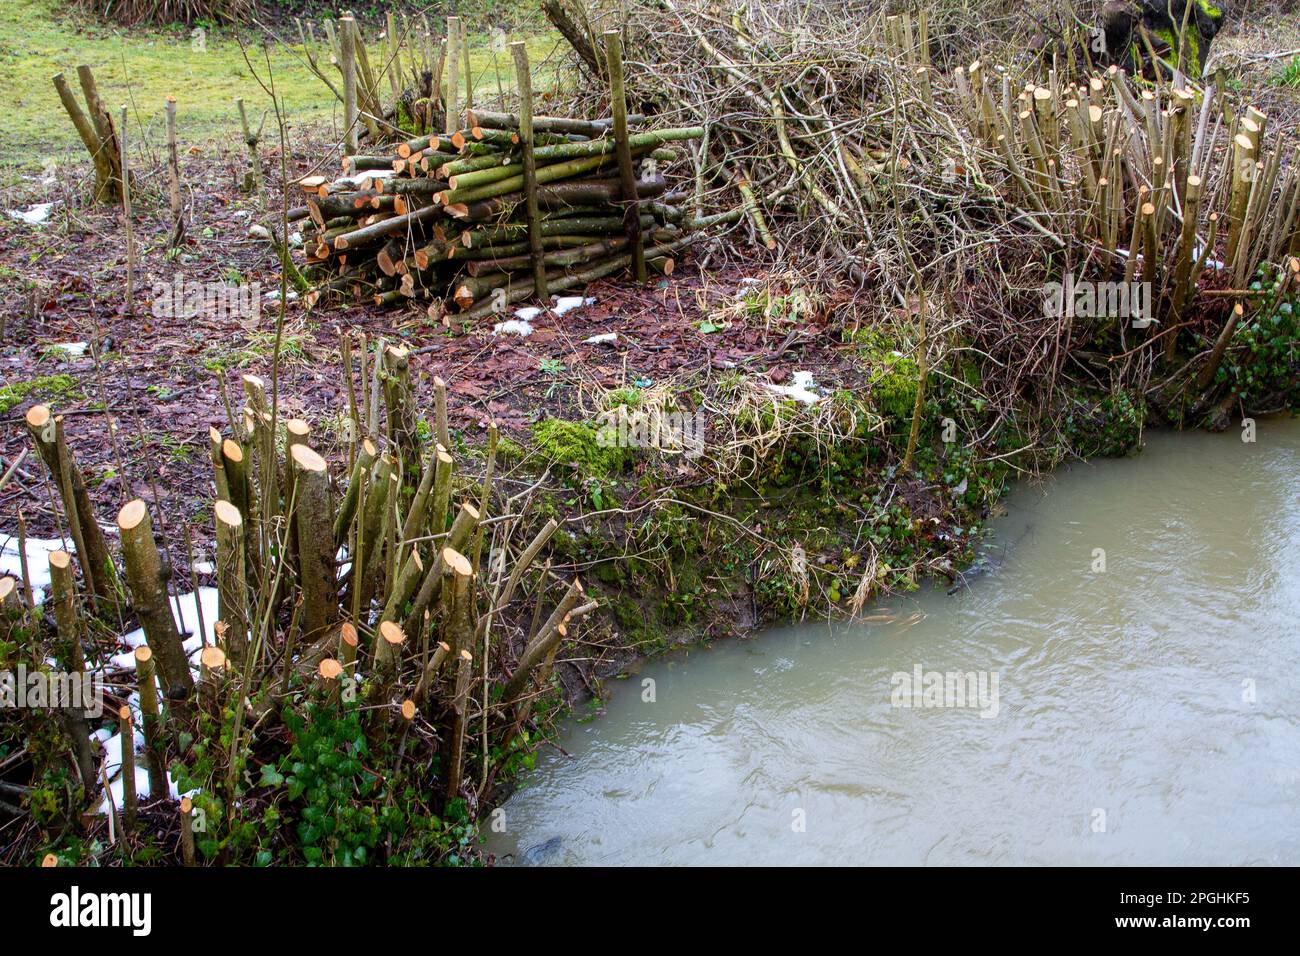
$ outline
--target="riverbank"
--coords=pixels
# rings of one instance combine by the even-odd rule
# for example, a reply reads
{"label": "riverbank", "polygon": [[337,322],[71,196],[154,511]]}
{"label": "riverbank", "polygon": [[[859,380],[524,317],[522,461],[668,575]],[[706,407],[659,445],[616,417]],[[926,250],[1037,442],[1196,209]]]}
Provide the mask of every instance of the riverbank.
{"label": "riverbank", "polygon": [[1300,860],[1300,835],[1293,799],[1300,734],[1286,707],[1300,680],[1292,622],[1300,600],[1300,510],[1291,479],[1300,463],[1300,421],[1261,419],[1255,443],[1242,442],[1240,434],[1153,430],[1139,456],[1067,465],[1038,481],[1017,483],[1003,500],[1009,514],[992,520],[979,576],[955,594],[939,584],[883,597],[858,622],[779,624],[751,638],[665,655],[611,686],[597,719],[580,710],[560,723],[534,769],[482,829],[485,848],[501,864],[557,866],[1278,866]]}
{"label": "riverbank", "polygon": [[[258,698],[221,702],[211,690],[195,737],[178,737],[176,793],[191,791],[227,829],[199,843],[207,861],[299,864],[304,862],[462,862],[479,813],[533,760],[555,718],[670,647],[753,633],[771,622],[857,617],[880,597],[938,580],[959,589],[986,521],[1012,478],[1033,476],[1070,460],[1132,454],[1148,424],[1249,428],[1252,414],[1297,405],[1296,261],[1285,230],[1260,230],[1262,263],[1228,267],[1230,240],[1208,216],[1206,239],[1172,226],[1185,192],[1163,192],[1161,229],[1148,216],[1162,156],[1144,138],[1189,134],[1191,113],[1164,111],[1137,128],[1124,160],[1131,186],[1100,207],[1085,176],[1028,182],[972,108],[965,74],[902,69],[883,53],[895,42],[863,25],[864,37],[845,37],[837,69],[899,83],[840,102],[858,175],[812,151],[770,148],[771,102],[745,95],[727,120],[767,151],[756,154],[766,215],[747,197],[725,138],[697,165],[684,152],[663,172],[693,207],[695,242],[668,277],[637,285],[624,277],[594,283],[579,296],[476,322],[422,307],[382,310],[369,302],[285,295],[279,261],[259,227],[302,195],[298,182],[337,160],[337,130],[299,125],[264,155],[268,185],[260,196],[245,192],[246,157],[241,143],[190,143],[181,158],[187,241],[174,248],[163,164],[141,154],[131,222],[138,251],[128,300],[127,240],[119,210],[92,206],[80,177],[23,179],[0,226],[0,474],[30,448],[26,413],[41,404],[61,416],[70,454],[90,489],[86,516],[113,533],[119,506],[138,498],[152,513],[166,561],[157,562],[165,593],[216,600],[214,496],[232,496],[226,472],[254,454],[264,512],[242,501],[262,549],[245,547],[247,564],[276,559],[295,582],[281,591],[255,570],[236,576],[244,597],[261,599],[265,672],[228,685]],[[27,862],[48,851],[67,862],[102,862],[109,820],[76,821],[80,810],[55,732],[42,738],[44,764],[7,727],[0,764],[38,809],[18,823],[4,862]],[[0,531],[62,544],[61,496],[34,454],[0,491]],[[296,490],[291,467],[311,474],[329,583],[356,599],[312,601],[317,628],[300,623],[298,598],[307,603],[298,531],[277,538]],[[130,707],[137,608],[97,617],[86,638]],[[155,799],[147,829],[111,859],[177,862],[172,803]],[[367,697],[339,706],[333,657],[302,656],[326,669],[289,668],[307,635],[312,651],[346,658],[359,629]],[[407,532],[405,511],[426,462],[452,459],[438,500],[448,508]],[[1138,291],[1133,312],[1064,303],[1062,279]],[[1118,125],[1131,98],[1155,93],[1117,73],[1097,76],[1099,112]],[[1218,203],[1236,194],[1220,120],[1200,163]],[[422,607],[403,588],[453,566],[469,596]],[[334,510],[336,497],[369,481],[399,488],[392,511]],[[1045,130],[1062,131],[1079,101],[1030,84]],[[303,783],[304,753],[374,753]],[[41,613],[24,613],[18,642],[48,640],[54,657],[59,629]],[[688,101],[674,102],[655,89],[654,62],[638,95],[667,123]],[[363,563],[360,588],[349,555],[356,540],[380,541],[386,562]],[[317,805],[302,800],[305,786],[356,842],[322,839]],[[771,45],[765,70],[801,97],[783,46]],[[517,601],[496,615],[496,590],[519,559],[523,584]],[[386,450],[372,472],[352,468],[364,433]],[[441,550],[451,514],[479,523],[451,551]],[[573,114],[598,115],[605,109],[600,81],[574,94],[598,100]],[[447,637],[458,651],[441,675],[434,643]],[[690,77],[691,96],[707,102],[712,75]],[[1265,201],[1284,205],[1297,194],[1293,177]],[[300,265],[310,272],[304,238],[289,236]],[[320,455],[286,460],[294,438]],[[274,395],[273,432],[255,408]]]}

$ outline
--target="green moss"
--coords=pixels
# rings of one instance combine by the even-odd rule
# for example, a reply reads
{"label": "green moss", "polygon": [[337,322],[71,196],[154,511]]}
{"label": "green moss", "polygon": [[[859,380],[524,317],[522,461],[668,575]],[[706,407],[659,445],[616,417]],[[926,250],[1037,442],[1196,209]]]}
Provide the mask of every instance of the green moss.
{"label": "green moss", "polygon": [[596,428],[590,424],[555,418],[547,418],[534,424],[532,430],[541,454],[553,464],[573,468],[581,478],[604,478],[620,468],[625,457],[624,449],[603,446],[598,442]]}
{"label": "green moss", "polygon": [[905,355],[906,343],[896,341],[882,330],[871,328],[858,330],[850,339],[858,346],[858,360],[870,372],[871,396],[876,407],[884,417],[900,420],[910,420],[914,408],[919,380],[919,367],[915,360]]}
{"label": "green moss", "polygon": [[0,414],[7,412],[30,398],[43,398],[49,401],[72,401],[81,398],[81,393],[72,377],[66,374],[55,374],[0,387]]}

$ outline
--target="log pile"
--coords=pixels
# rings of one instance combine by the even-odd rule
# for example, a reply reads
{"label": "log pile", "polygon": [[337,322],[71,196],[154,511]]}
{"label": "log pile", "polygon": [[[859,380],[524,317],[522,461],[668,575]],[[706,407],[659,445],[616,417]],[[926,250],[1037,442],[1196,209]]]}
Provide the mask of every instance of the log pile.
{"label": "log pile", "polygon": [[423,302],[432,318],[454,310],[472,319],[499,311],[512,303],[579,285],[629,267],[642,279],[647,268],[671,274],[674,252],[686,243],[684,193],[670,190],[661,165],[678,157],[672,145],[703,136],[702,127],[646,129],[643,117],[626,115],[622,93],[621,53],[615,35],[606,41],[613,91],[613,117],[595,120],[532,115],[527,60],[522,43],[513,44],[521,103],[516,113],[467,108],[447,134],[417,136],[369,154],[347,154],[339,178],[311,176],[299,181],[315,231],[308,243],[307,261],[322,282],[308,295],[311,304],[330,294],[382,304]]}

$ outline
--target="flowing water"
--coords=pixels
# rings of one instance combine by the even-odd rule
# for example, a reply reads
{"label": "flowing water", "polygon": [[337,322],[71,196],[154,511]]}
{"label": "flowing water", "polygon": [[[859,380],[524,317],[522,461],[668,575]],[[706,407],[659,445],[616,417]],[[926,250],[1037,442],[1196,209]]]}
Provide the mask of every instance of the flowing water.
{"label": "flowing water", "polygon": [[[886,601],[867,615],[880,620],[835,628],[822,624],[787,627],[654,663],[615,689],[606,713],[588,722],[571,721],[515,794],[484,828],[486,846],[504,862],[567,864],[1298,864],[1300,856],[1300,421],[1261,421],[1256,443],[1242,443],[1241,434],[1147,434],[1147,449],[1135,458],[1077,466],[1012,493],[986,547],[985,571],[952,596],[937,588]],[[932,673],[972,674],[966,698],[934,690]]]}

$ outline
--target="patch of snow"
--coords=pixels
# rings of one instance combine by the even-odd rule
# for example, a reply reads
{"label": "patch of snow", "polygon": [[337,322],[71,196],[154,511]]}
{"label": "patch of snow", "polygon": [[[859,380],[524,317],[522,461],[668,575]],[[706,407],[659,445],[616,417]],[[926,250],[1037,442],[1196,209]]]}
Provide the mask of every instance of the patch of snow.
{"label": "patch of snow", "polygon": [[[123,739],[121,733],[117,732],[112,734],[107,740],[101,741],[103,748],[104,769],[111,780],[121,772]],[[144,746],[144,736],[138,720],[133,722],[132,728],[135,752],[140,752]]]}
{"label": "patch of snow", "polygon": [[[147,767],[142,766],[138,760],[135,769],[137,803],[143,802],[147,799],[152,799]],[[110,781],[109,790],[116,810],[123,810],[125,805],[124,790],[124,782],[119,771],[117,778]],[[168,771],[166,778],[170,799],[178,801],[181,796],[178,786]],[[96,814],[105,815],[109,812],[107,798],[101,800]],[[191,796],[199,791],[195,790],[185,794]]]}
{"label": "patch of snow", "polygon": [[596,299],[593,297],[585,297],[580,296],[570,296],[556,297],[556,303],[550,308],[554,315],[561,316],[569,312],[595,303]]}
{"label": "patch of snow", "polygon": [[57,200],[49,202],[35,204],[24,210],[11,209],[7,211],[10,217],[30,225],[43,226],[47,224],[53,207],[57,204]]}
{"label": "patch of snow", "polygon": [[[175,620],[178,602],[180,607],[179,631],[190,636],[183,644],[188,655],[201,647],[194,592],[180,594],[178,598],[169,598],[169,603]],[[214,587],[198,588],[199,602],[202,608],[204,631],[211,642],[215,633],[215,623],[218,619],[218,589]],[[121,642],[133,651],[146,642],[143,628],[138,628],[121,637]],[[132,671],[135,665],[132,652],[112,657],[113,663]]]}
{"label": "patch of snow", "polygon": [[[271,301],[278,301],[280,293],[278,289],[269,291],[265,294],[264,299]],[[296,301],[299,297],[299,292],[290,290],[286,296],[286,301]]]}
{"label": "patch of snow", "polygon": [[801,370],[793,373],[792,384],[787,386],[778,385],[766,382],[762,383],[769,390],[780,395],[795,399],[805,404],[811,405],[819,402],[825,397],[814,391],[816,387],[813,377],[813,372]]}
{"label": "patch of snow", "polygon": [[539,307],[530,307],[522,307],[514,312],[515,317],[525,322],[530,322],[542,314],[543,310]]}
{"label": "patch of snow", "polygon": [[70,357],[76,358],[84,355],[88,349],[88,342],[68,342],[66,343],[54,343],[49,346],[50,349],[61,351]]}
{"label": "patch of snow", "polygon": [[[64,541],[56,539],[48,540],[29,537],[26,540],[26,553],[30,583],[34,593],[33,598],[38,604],[44,599],[44,589],[50,585],[49,555],[51,552],[65,549]],[[17,535],[0,532],[0,575],[12,575],[18,583],[22,581],[22,568]]]}
{"label": "patch of snow", "polygon": [[618,341],[618,332],[610,332],[601,334],[594,335],[584,340],[584,344],[611,344]]}
{"label": "patch of snow", "polygon": [[530,322],[526,320],[513,319],[498,323],[494,326],[493,335],[510,334],[522,337],[526,337],[532,334],[534,330]]}

